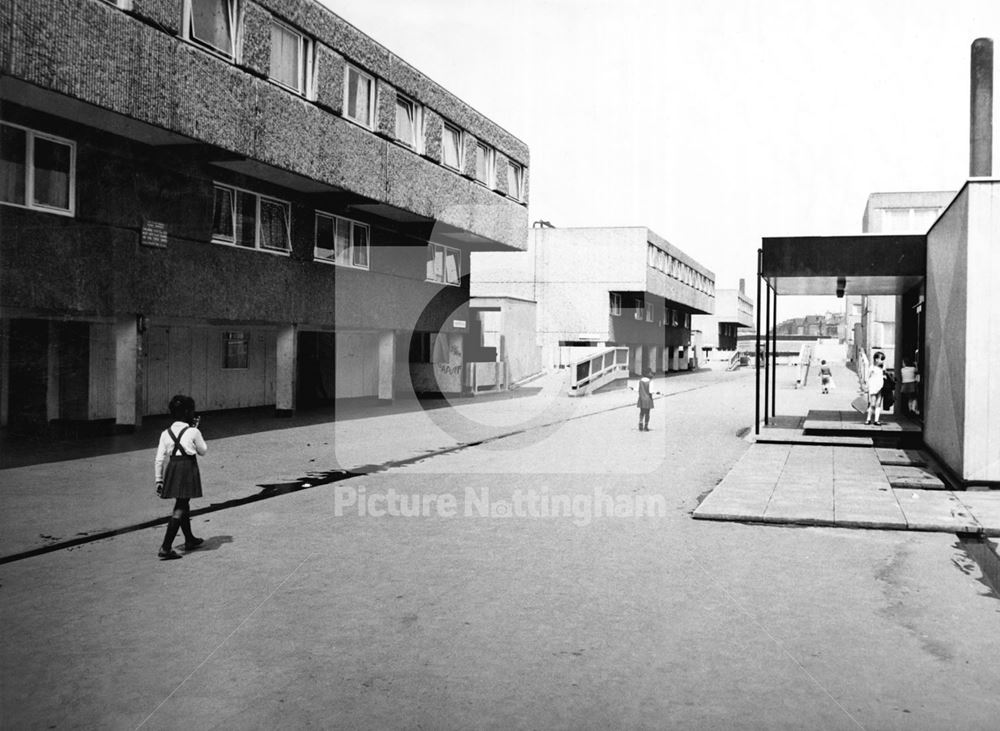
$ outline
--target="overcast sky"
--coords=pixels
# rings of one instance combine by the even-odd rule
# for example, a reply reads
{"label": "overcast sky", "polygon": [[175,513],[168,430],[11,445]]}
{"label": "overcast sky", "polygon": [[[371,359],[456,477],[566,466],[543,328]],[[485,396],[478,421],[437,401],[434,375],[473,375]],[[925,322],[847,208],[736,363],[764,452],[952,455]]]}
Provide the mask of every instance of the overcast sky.
{"label": "overcast sky", "polygon": [[[1000,0],[524,0],[321,0],[326,6],[528,144],[531,153],[529,220],[545,219],[560,227],[646,225],[715,272],[717,288],[732,288],[743,276],[751,293],[761,236],[859,234],[867,196],[875,191],[958,190],[968,175],[970,46],[976,37],[1000,38]],[[839,306],[830,298],[781,298],[781,318]]]}

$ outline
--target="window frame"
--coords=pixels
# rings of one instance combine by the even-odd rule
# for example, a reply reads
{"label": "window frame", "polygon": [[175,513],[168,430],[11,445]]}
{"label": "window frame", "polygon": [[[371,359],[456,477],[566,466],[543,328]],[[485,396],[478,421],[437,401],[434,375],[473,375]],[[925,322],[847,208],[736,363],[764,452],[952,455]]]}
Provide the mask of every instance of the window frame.
{"label": "window frame", "polygon": [[[313,260],[321,263],[367,271],[371,269],[371,226],[366,223],[324,211],[316,210],[314,218],[314,239]],[[319,218],[329,219],[333,223],[334,233],[333,249],[321,248],[334,252],[334,258],[319,255],[317,251],[322,247],[318,246],[319,226]],[[348,234],[348,261],[342,262],[336,260],[336,230],[338,221],[349,223]],[[357,257],[355,251],[355,227],[360,227],[366,232],[365,253],[365,264],[356,263]]]}
{"label": "window frame", "polygon": [[645,321],[650,323],[654,322],[655,316],[655,303],[651,303],[647,302],[644,307]]}
{"label": "window frame", "polygon": [[[375,129],[376,78],[353,64],[347,63],[345,67],[343,101],[343,117],[356,124],[371,131]],[[352,72],[369,82],[368,115],[367,122],[358,118],[350,113],[349,103],[350,95],[350,81]]]}
{"label": "window frame", "polygon": [[[462,259],[461,250],[447,245],[434,242],[428,242],[428,255],[438,249],[442,249],[442,265],[441,269],[442,273],[440,279],[427,276],[427,269],[426,264],[430,264],[430,259],[425,260],[425,281],[448,286],[460,287],[462,276],[461,271]],[[456,277],[455,281],[449,281],[447,274],[447,256],[449,252],[455,253],[456,271]]]}
{"label": "window frame", "polygon": [[614,316],[621,316],[621,295],[613,292],[609,293],[610,297],[610,314]]}
{"label": "window frame", "polygon": [[[485,186],[490,189],[495,188],[495,149],[486,143],[477,139],[476,142],[476,166],[473,179],[478,183]],[[478,163],[480,150],[484,150],[484,163],[485,167],[484,176],[486,180],[479,178],[479,168]]]}
{"label": "window frame", "polygon": [[[395,108],[395,121],[393,133],[395,141],[419,154],[423,154],[423,125],[424,121],[423,106],[413,98],[397,92]],[[401,105],[409,105],[412,112],[412,120],[410,124],[413,138],[412,144],[398,136],[400,108]]]}
{"label": "window frame", "polygon": [[[248,330],[225,330],[221,332],[222,338],[222,357],[221,370],[226,371],[246,371],[250,369],[250,353],[252,338],[252,333]],[[230,365],[230,349],[228,346],[232,343],[241,343],[245,346],[238,360],[242,360],[244,365]],[[229,336],[239,335],[244,337],[238,339]]]}
{"label": "window frame", "polygon": [[[249,251],[259,251],[276,255],[285,256],[290,255],[292,248],[291,225],[291,202],[272,196],[225,183],[213,181],[213,230],[211,234],[211,243]],[[261,216],[262,201],[279,204],[284,207],[286,215],[286,248],[279,248],[262,245]],[[254,196],[254,247],[240,245],[236,240],[236,233],[235,229],[239,208],[237,201],[238,193]],[[233,235],[231,240],[223,236],[218,235],[214,230],[215,210],[215,194],[218,189],[229,190],[232,194],[231,213],[233,224]]]}
{"label": "window frame", "polygon": [[[39,131],[28,127],[3,121],[0,125],[22,130],[25,136],[24,145],[24,203],[0,200],[0,205],[4,205],[55,214],[75,218],[76,206],[76,141]],[[36,165],[35,160],[35,141],[37,137],[49,142],[69,147],[69,163],[67,201],[68,207],[64,208],[35,202]]]}
{"label": "window frame", "polygon": [[268,72],[268,79],[280,86],[310,100],[314,99],[314,42],[312,38],[303,32],[272,15],[272,30],[276,26],[298,37],[299,51],[299,59],[297,71],[299,78],[299,87],[292,86],[272,75],[271,68],[274,58],[274,46],[272,41]]}
{"label": "window frame", "polygon": [[[442,149],[441,164],[449,169],[459,172],[463,172],[465,153],[464,137],[465,133],[462,128],[443,119],[441,141]],[[453,132],[456,138],[457,154],[457,165],[453,165],[446,161],[446,140],[445,136],[448,131]]]}
{"label": "window frame", "polygon": [[[508,171],[507,182],[507,196],[519,202],[523,202],[523,179],[524,169],[523,165],[512,160],[508,160],[507,167]],[[511,192],[511,178],[512,172],[514,175],[514,181],[516,184],[516,192]]]}
{"label": "window frame", "polygon": [[132,10],[132,0],[103,0],[108,4],[123,10],[129,11]]}
{"label": "window frame", "polygon": [[200,0],[183,0],[182,35],[183,39],[215,55],[235,63],[239,62],[241,56],[242,26],[242,11],[241,0],[221,0],[227,4],[230,23],[229,36],[232,51],[228,52],[215,46],[209,41],[198,38],[194,31],[194,19],[193,4]]}

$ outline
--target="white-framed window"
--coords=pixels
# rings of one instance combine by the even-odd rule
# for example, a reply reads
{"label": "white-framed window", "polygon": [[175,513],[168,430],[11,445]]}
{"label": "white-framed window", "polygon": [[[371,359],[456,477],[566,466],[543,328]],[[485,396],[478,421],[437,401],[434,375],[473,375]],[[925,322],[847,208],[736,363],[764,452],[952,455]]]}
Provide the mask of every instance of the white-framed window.
{"label": "white-framed window", "polygon": [[641,298],[636,298],[634,302],[634,311],[633,313],[634,319],[641,321],[644,318],[645,308],[644,300]]}
{"label": "white-framed window", "polygon": [[246,248],[286,253],[290,251],[290,203],[230,186],[216,183],[214,189],[214,202],[212,242]]}
{"label": "white-framed window", "polygon": [[132,10],[132,0],[103,0],[107,3],[124,10]]}
{"label": "white-framed window", "polygon": [[679,314],[677,310],[672,310],[671,315],[670,324],[674,327],[678,326],[679,322],[678,314]]}
{"label": "white-framed window", "polygon": [[507,170],[507,180],[508,196],[518,201],[523,201],[523,167],[519,164],[512,161],[508,161]]}
{"label": "white-framed window", "polygon": [[405,96],[397,94],[396,105],[395,136],[398,141],[417,152],[423,152],[423,111],[421,105]]}
{"label": "white-framed window", "polygon": [[651,303],[647,303],[645,306],[645,320],[648,322],[653,322],[655,317],[655,305]]}
{"label": "white-framed window", "polygon": [[222,336],[222,348],[223,352],[222,365],[223,370],[246,370],[249,366],[250,331],[223,331]]}
{"label": "white-framed window", "polygon": [[0,126],[0,203],[59,214],[72,216],[75,212],[75,160],[76,146],[73,141],[39,132],[28,128],[2,122]]}
{"label": "white-framed window", "polygon": [[427,251],[426,274],[426,280],[456,286],[460,285],[461,273],[460,269],[461,261],[461,254],[458,249],[435,243],[429,243]]}
{"label": "white-framed window", "polygon": [[689,329],[690,329],[691,325],[691,317],[690,313],[685,313],[684,316],[684,328]]}
{"label": "white-framed window", "polygon": [[460,171],[463,169],[464,157],[464,146],[463,133],[461,129],[449,123],[445,122],[442,129],[442,161],[444,165]]}
{"label": "white-framed window", "polygon": [[656,257],[656,250],[654,246],[648,243],[647,248],[647,266],[652,267],[655,265]]}
{"label": "white-framed window", "polygon": [[493,188],[494,151],[491,147],[481,142],[476,142],[475,179],[479,182],[491,188]]}
{"label": "white-framed window", "polygon": [[236,60],[238,55],[239,21],[239,0],[184,0],[183,35],[186,39],[197,43],[231,60]]}
{"label": "white-framed window", "polygon": [[368,269],[370,265],[370,228],[367,224],[327,213],[317,212],[315,218],[315,240],[314,259],[330,262],[340,265],[364,269]]}
{"label": "white-framed window", "polygon": [[621,295],[617,293],[610,293],[610,311],[612,315],[619,316],[621,315]]}
{"label": "white-framed window", "polygon": [[347,118],[367,128],[372,129],[374,122],[375,92],[375,78],[351,65],[347,65],[345,74],[344,113]]}
{"label": "white-framed window", "polygon": [[303,96],[311,98],[313,78],[313,43],[311,39],[292,27],[276,19],[272,19],[271,32],[271,44],[269,78],[281,85]]}

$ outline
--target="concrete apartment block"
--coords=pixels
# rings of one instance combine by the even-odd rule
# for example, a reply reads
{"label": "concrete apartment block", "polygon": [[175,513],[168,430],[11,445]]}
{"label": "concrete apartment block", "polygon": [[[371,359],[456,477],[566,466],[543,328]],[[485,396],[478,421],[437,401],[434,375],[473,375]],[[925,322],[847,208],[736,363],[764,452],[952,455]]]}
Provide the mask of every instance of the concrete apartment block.
{"label": "concrete apartment block", "polygon": [[64,423],[132,427],[146,415],[162,413],[172,392],[190,392],[202,410],[273,405],[280,414],[338,398],[389,399],[417,391],[462,391],[471,252],[526,249],[528,146],[333,13],[312,0],[0,0],[0,121],[9,172],[0,191],[0,346],[0,424],[38,433]]}

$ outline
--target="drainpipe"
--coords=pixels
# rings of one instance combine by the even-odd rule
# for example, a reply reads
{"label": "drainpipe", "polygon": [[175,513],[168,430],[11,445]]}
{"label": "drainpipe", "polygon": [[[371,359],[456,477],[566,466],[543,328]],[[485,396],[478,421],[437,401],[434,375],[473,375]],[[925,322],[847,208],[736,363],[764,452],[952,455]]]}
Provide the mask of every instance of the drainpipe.
{"label": "drainpipe", "polygon": [[993,41],[988,38],[979,38],[973,42],[971,50],[970,122],[970,177],[990,177],[992,173],[992,116],[993,94]]}

